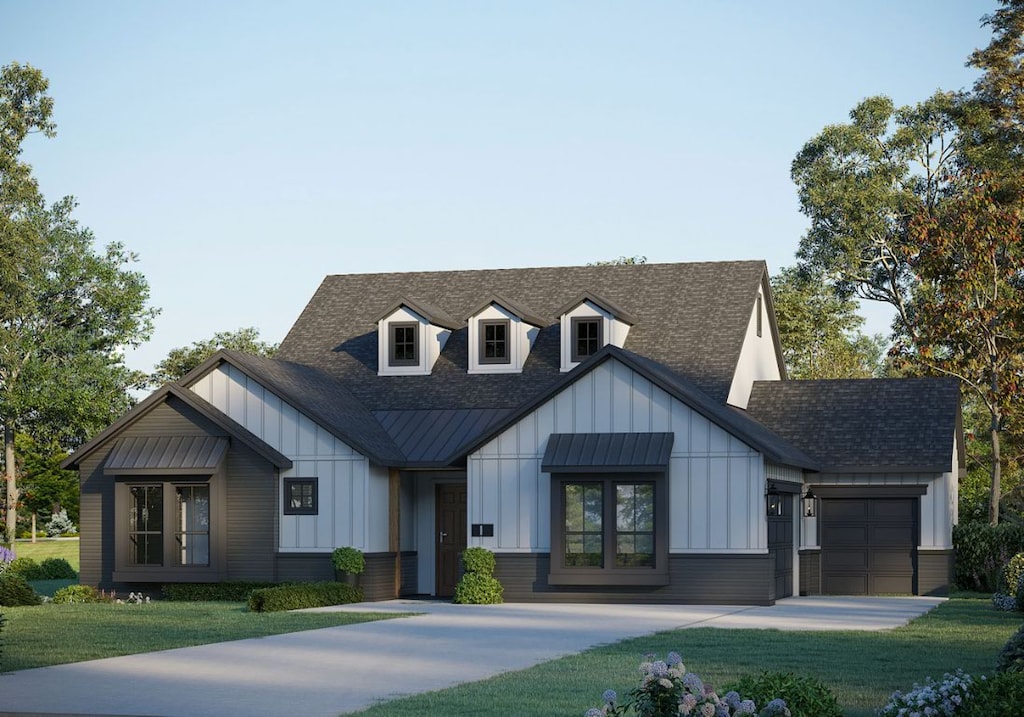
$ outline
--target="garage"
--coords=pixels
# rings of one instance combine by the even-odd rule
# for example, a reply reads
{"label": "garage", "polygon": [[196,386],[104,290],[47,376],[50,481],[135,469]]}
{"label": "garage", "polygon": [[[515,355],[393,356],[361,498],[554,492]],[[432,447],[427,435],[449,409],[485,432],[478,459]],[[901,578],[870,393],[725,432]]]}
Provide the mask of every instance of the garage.
{"label": "garage", "polygon": [[918,497],[827,498],[823,497],[820,504],[821,590],[824,594],[847,595],[914,594],[916,585],[916,549],[918,542]]}

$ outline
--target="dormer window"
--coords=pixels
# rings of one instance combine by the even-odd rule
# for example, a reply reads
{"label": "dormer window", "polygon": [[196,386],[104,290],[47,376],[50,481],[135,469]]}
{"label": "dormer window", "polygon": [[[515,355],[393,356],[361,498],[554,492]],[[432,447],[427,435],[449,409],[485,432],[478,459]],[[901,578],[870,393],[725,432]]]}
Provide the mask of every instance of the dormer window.
{"label": "dormer window", "polygon": [[388,324],[390,337],[389,356],[389,366],[415,366],[419,364],[418,351],[418,322],[392,322]]}
{"label": "dormer window", "polygon": [[597,353],[604,344],[602,340],[602,317],[574,317],[571,322],[572,340],[572,362],[580,362]]}
{"label": "dormer window", "polygon": [[510,364],[510,347],[509,343],[510,331],[510,321],[506,319],[498,319],[496,320],[480,320],[478,331],[480,344],[479,349],[479,364]]}

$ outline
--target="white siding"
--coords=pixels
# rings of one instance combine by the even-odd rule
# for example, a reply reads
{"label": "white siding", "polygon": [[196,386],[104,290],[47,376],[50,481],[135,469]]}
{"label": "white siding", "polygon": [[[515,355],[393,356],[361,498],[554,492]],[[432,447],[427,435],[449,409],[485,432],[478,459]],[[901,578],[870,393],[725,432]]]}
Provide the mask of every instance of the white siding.
{"label": "white siding", "polygon": [[619,347],[623,347],[630,328],[628,324],[614,318],[608,313],[589,301],[584,302],[560,317],[561,353],[561,371],[566,372],[578,366],[580,362],[572,362],[572,333],[571,326],[573,317],[600,317],[602,321],[602,333],[603,345],[613,345]]}
{"label": "white siding", "polygon": [[[727,402],[732,405],[746,409],[754,380],[781,380],[781,369],[775,349],[775,341],[773,333],[774,323],[769,320],[768,307],[762,289],[758,294],[748,322],[748,326],[733,378]],[[761,336],[758,336],[758,323],[760,317]]]}
{"label": "white siding", "polygon": [[[431,324],[423,317],[403,305],[378,322],[378,375],[429,375],[433,366],[452,331]],[[414,322],[419,324],[417,353],[420,362],[413,366],[388,366],[390,332],[387,325],[393,322],[407,323]]]}
{"label": "white siding", "polygon": [[[468,319],[468,374],[497,373],[520,373],[539,332],[538,328],[527,323],[514,314],[493,303]],[[483,320],[509,320],[509,364],[480,364],[480,349],[479,322]]]}
{"label": "white siding", "polygon": [[281,472],[282,483],[279,487],[279,511],[284,477],[318,477],[318,516],[279,515],[279,550],[284,551],[331,551],[334,547],[350,545],[367,552],[387,551],[388,545],[388,513],[387,470],[371,465],[366,458],[278,396],[230,364],[222,364],[189,386],[192,391],[222,411],[293,461],[293,468]]}
{"label": "white siding", "polygon": [[550,475],[539,470],[550,433],[631,432],[674,432],[675,439],[669,467],[670,545],[671,552],[764,552],[766,548],[766,525],[763,513],[764,478],[763,459],[759,453],[617,361],[608,360],[481,447],[468,460],[469,523],[494,523],[494,538],[470,538],[470,543],[503,552],[546,552],[550,550]]}

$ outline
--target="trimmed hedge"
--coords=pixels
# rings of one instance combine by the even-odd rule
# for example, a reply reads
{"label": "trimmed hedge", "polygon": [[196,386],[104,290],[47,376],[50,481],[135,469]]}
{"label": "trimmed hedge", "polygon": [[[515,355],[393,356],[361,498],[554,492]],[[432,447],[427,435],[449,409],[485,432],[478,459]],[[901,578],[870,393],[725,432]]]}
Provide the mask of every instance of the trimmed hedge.
{"label": "trimmed hedge", "polygon": [[22,575],[8,571],[0,576],[0,605],[9,607],[39,605],[42,601],[41,597],[37,595]]}
{"label": "trimmed hedge", "polygon": [[228,581],[217,583],[169,583],[161,586],[161,592],[165,600],[188,602],[212,601],[246,602],[255,590],[282,586],[282,583],[245,581]]}
{"label": "trimmed hedge", "polygon": [[284,585],[254,590],[248,598],[248,608],[254,612],[271,612],[354,603],[362,601],[363,597],[362,590],[340,582],[319,582]]}
{"label": "trimmed hedge", "polygon": [[[965,523],[953,527],[953,544],[955,552],[955,584],[961,589],[992,593],[999,590],[1003,567],[1018,553],[1024,552],[1024,525],[1004,523],[994,526],[981,523]],[[1014,588],[1010,594],[1016,594]]]}
{"label": "trimmed hedge", "polygon": [[27,580],[54,580],[77,579],[78,575],[67,561],[62,558],[48,558],[38,564],[34,559],[26,557],[19,557],[10,563],[6,572],[20,575]]}

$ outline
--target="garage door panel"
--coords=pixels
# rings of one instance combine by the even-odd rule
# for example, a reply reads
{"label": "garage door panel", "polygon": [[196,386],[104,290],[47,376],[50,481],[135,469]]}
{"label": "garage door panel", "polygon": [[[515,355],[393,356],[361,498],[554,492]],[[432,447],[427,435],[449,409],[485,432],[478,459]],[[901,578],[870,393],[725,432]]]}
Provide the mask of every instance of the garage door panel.
{"label": "garage door panel", "polygon": [[866,551],[870,558],[867,566],[872,572],[881,573],[905,573],[913,571],[913,556],[911,552],[904,550],[875,550]]}
{"label": "garage door panel", "polygon": [[822,534],[822,544],[832,546],[862,546],[868,544],[869,540],[868,533],[868,529],[866,525],[833,525],[824,527]]}
{"label": "garage door panel", "polygon": [[867,595],[869,587],[866,574],[852,575],[832,575],[823,576],[823,592],[827,594],[838,595]]}
{"label": "garage door panel", "polygon": [[829,567],[830,571],[840,572],[845,571],[866,571],[869,567],[869,551],[866,549],[837,549],[829,552]]}
{"label": "garage door panel", "polygon": [[912,526],[902,525],[875,525],[870,527],[869,536],[869,544],[873,546],[907,546],[915,543]]}
{"label": "garage door panel", "polygon": [[913,521],[916,507],[916,501],[909,499],[886,499],[882,500],[874,500],[870,501],[869,512],[872,519],[882,520]]}
{"label": "garage door panel", "polygon": [[913,587],[912,576],[904,574],[902,575],[872,575],[869,584],[870,594],[907,594],[913,592]]}
{"label": "garage door panel", "polygon": [[916,564],[918,499],[856,498],[823,498],[820,515],[822,591],[827,594],[906,594],[914,591]]}
{"label": "garage door panel", "polygon": [[822,518],[834,520],[862,520],[868,517],[868,506],[866,500],[828,500],[822,501],[821,509],[822,511]]}

